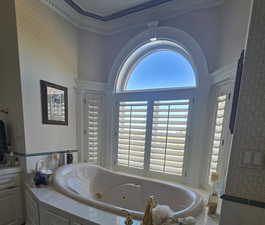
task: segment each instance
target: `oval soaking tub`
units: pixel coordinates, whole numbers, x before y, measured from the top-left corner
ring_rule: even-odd
[[[59,168],[56,172],[54,178],[54,184],[57,191],[88,205],[117,214],[124,215],[123,210],[127,210],[135,219],[142,219],[147,201],[152,194],[154,196],[158,204],[167,205],[174,211],[174,215],[178,217],[195,216],[199,215],[201,213],[203,206],[203,199],[199,194],[181,186],[156,181],[146,178],[138,177],[110,171],[104,168],[87,163],[80,163],[82,164],[69,165]]]

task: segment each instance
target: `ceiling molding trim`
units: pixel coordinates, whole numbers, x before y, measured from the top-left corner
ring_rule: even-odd
[[[104,16],[98,15],[94,13],[89,12],[85,10],[80,6],[72,0],[63,0],[69,5],[76,11],[80,14],[84,16],[103,21],[108,21],[123,17],[133,13],[139,12],[150,8],[155,7],[160,5],[171,1],[176,1],[174,0],[159,0],[146,2],[127,9],[122,10],[117,12],[110,15]]]
[[[227,80],[234,81],[236,76],[237,66],[237,61],[234,62],[234,63],[227,65],[223,67],[212,73],[211,74],[211,75],[213,79],[213,84],[217,84]]]
[[[81,90],[90,91],[99,91],[104,92],[106,89],[106,83],[100,82],[91,81],[87,80],[76,79],[75,82],[76,82],[76,86],[79,91]]]
[[[39,0],[45,4],[53,10],[63,17],[69,22],[78,28],[85,30],[103,35],[111,35],[119,33],[129,29],[135,28],[139,27],[144,26],[151,21],[162,21],[182,15],[190,12],[196,10],[218,6],[224,2],[224,0],[196,0],[182,1],[177,4],[173,0],[166,3],[137,12],[115,19],[108,21],[103,21],[85,16],[82,15],[77,12],[70,6],[64,1],[60,0]]]

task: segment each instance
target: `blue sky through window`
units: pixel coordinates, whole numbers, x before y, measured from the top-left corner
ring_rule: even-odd
[[[139,90],[161,88],[169,88],[188,87],[192,87],[196,86],[195,74],[191,65],[184,56],[176,52],[171,51],[167,50],[162,50],[151,54],[147,56],[139,63],[131,74],[127,84],[126,90]]]

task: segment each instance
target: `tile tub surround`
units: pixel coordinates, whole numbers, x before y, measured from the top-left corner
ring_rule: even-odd
[[[262,208],[248,205],[229,201],[224,200],[223,202],[222,211],[222,215],[220,220],[220,224],[225,225],[265,225],[265,208]]]
[[[139,219],[143,217],[145,208],[144,207],[145,203],[151,195],[155,196],[158,203],[170,206],[174,212],[174,216],[181,217],[192,216],[196,216],[201,213],[203,206],[203,197],[198,193],[180,185],[169,183],[161,182],[154,180],[112,171],[89,163],[82,163],[78,164],[68,165],[58,169],[54,176],[54,185],[58,191],[72,198],[91,206],[94,206],[114,213],[121,214],[121,210],[126,210],[135,218]],[[94,197],[97,192],[103,197],[100,200]]]
[[[124,225],[125,217],[114,214],[92,207],[86,205],[68,197],[56,191],[53,187],[37,188],[33,188],[26,184],[25,187],[26,192],[28,192],[36,202],[40,208],[42,207],[46,209],[62,216],[70,221],[85,224],[113,225]],[[217,220],[207,216],[207,211],[208,210],[204,209],[201,215],[197,219],[198,221],[196,225],[218,225]],[[140,225],[142,221],[134,220],[134,225]]]
[[[51,162],[50,158],[52,154],[56,154],[65,153],[65,154],[69,152],[73,154],[74,161],[72,162],[77,163],[78,161],[78,151],[76,150],[67,150],[65,151],[60,151],[46,152],[36,153],[26,154],[16,153],[14,154],[18,156],[22,166],[27,173],[29,173],[33,172],[31,171],[36,169],[36,163],[40,160],[44,160],[46,164],[46,166],[53,166],[49,164]],[[65,162],[66,160],[66,155],[65,157]],[[48,169],[52,169],[54,168],[50,168]],[[58,163],[57,161],[56,163]]]
[[[241,198],[233,196],[225,195],[224,193],[224,195],[220,197],[224,200],[225,200],[233,202],[242,204],[256,207],[265,209],[265,202],[257,201],[255,201],[248,199]]]

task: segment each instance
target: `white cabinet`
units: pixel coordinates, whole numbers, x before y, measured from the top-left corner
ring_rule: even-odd
[[[42,190],[36,191],[38,190],[34,190],[37,192],[31,192],[30,188],[26,186],[25,194],[27,217],[26,225],[95,225],[95,223],[81,217],[79,217],[54,206],[50,204],[45,202],[45,200],[40,201],[39,197],[38,199],[38,195]],[[17,224],[10,223],[6,224],[3,224],[0,222],[0,225],[19,225]],[[47,191],[45,196],[47,197]],[[0,219],[1,221],[1,213],[0,215]]]
[[[20,189],[18,188],[11,188],[4,190],[0,191],[0,213],[1,217],[0,221],[0,225],[21,225],[23,222],[23,218],[21,204],[21,196]]]
[[[40,208],[40,225],[70,225],[70,223],[69,219],[66,218],[58,215],[45,209],[46,208]]]
[[[30,194],[27,192],[25,192],[26,209],[26,215],[27,225],[39,225],[39,214],[38,205],[36,201],[34,201]]]

